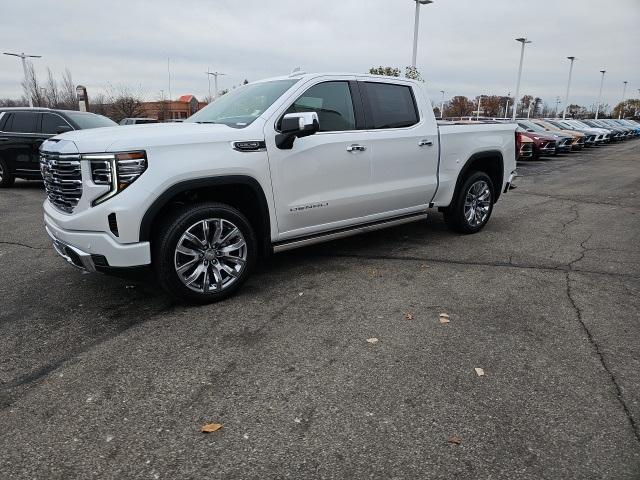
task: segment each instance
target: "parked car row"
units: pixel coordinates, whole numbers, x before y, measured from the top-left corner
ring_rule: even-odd
[[[630,139],[640,135],[640,123],[633,120],[619,119],[587,119],[583,120],[567,119],[516,119],[518,126],[516,133],[519,137],[519,143],[518,160],[527,159],[581,150],[586,147],[590,147]]]

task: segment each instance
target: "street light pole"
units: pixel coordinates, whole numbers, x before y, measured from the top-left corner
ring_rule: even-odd
[[[507,100],[505,109],[504,118],[505,119],[509,118],[508,117],[508,112],[510,100],[510,97],[511,93],[509,92],[507,96]]]
[[[441,106],[440,111],[440,117],[443,118],[444,118],[444,99],[445,91],[443,90],[439,92],[443,93],[442,94]]]
[[[563,120],[567,118],[566,117],[567,110],[569,106],[569,97],[570,89],[572,74],[573,67],[576,57],[572,56],[570,56],[566,58],[570,60],[570,66],[568,82],[566,91],[565,100],[565,104],[563,114]]]
[[[19,54],[15,53],[4,52],[3,55],[14,56],[21,58],[23,70],[25,85],[26,87],[28,82],[27,73],[26,58],[40,58],[43,56],[37,55],[27,55],[23,52]],[[30,107],[33,107],[33,101],[31,97],[27,92],[28,101]]]
[[[414,36],[413,45],[412,63],[411,64],[414,69],[414,71],[416,67],[417,55],[418,37],[419,25],[420,5],[426,5],[434,2],[431,0],[414,0],[416,5],[415,6]]]
[[[604,75],[605,77],[606,69],[605,71],[604,69],[599,72],[602,74],[599,92],[597,104],[596,106],[595,119],[598,119],[599,112],[603,87]]]
[[[213,100],[217,99],[218,93],[218,76],[221,75],[226,75],[226,74],[218,72],[211,72],[207,71],[208,76],[214,76],[214,95]],[[209,86],[209,95],[211,99],[210,85]]]
[[[619,111],[619,117],[617,118],[621,119],[623,110],[624,110],[624,105],[626,92],[626,88],[628,83],[627,81],[623,81],[623,94],[622,96],[621,107]]]
[[[560,98],[558,95],[556,99],[555,117],[556,118],[558,118],[558,109],[560,102],[561,104]]]
[[[514,100],[513,108],[512,121],[516,122],[515,121],[517,112],[518,99],[519,95],[521,78],[523,66],[523,62],[525,46],[528,43],[533,43],[525,37],[515,38],[516,41],[521,42],[521,52],[519,66],[517,81]]]
[[[480,113],[481,101],[482,93],[480,96],[479,94],[478,100],[476,120],[479,120]]]

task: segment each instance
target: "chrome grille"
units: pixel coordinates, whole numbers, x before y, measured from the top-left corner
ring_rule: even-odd
[[[71,213],[82,195],[82,180],[80,158],[78,155],[65,155],[42,151],[40,157],[40,165],[41,171],[49,201],[57,208],[62,211],[67,213]]]

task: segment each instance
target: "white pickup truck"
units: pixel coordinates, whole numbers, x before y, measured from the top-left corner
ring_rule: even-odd
[[[42,143],[41,168],[48,196],[44,204],[44,222],[57,252],[73,265],[88,271],[114,272],[123,268],[151,266],[161,286],[170,294],[185,301],[201,303],[216,301],[234,293],[243,284],[259,256],[377,229],[425,219],[430,207],[442,211],[447,225],[457,232],[476,233],[489,221],[496,200],[509,189],[516,172],[516,124],[437,125],[424,83],[401,78],[353,74],[299,74],[251,83],[231,91],[180,124],[155,124],[67,132]]]

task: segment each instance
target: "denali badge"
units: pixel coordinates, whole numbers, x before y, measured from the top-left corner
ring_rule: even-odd
[[[290,208],[290,212],[297,212],[306,210],[310,209],[321,208],[328,206],[328,202],[324,202],[320,203],[317,203],[300,206],[297,206]]]

